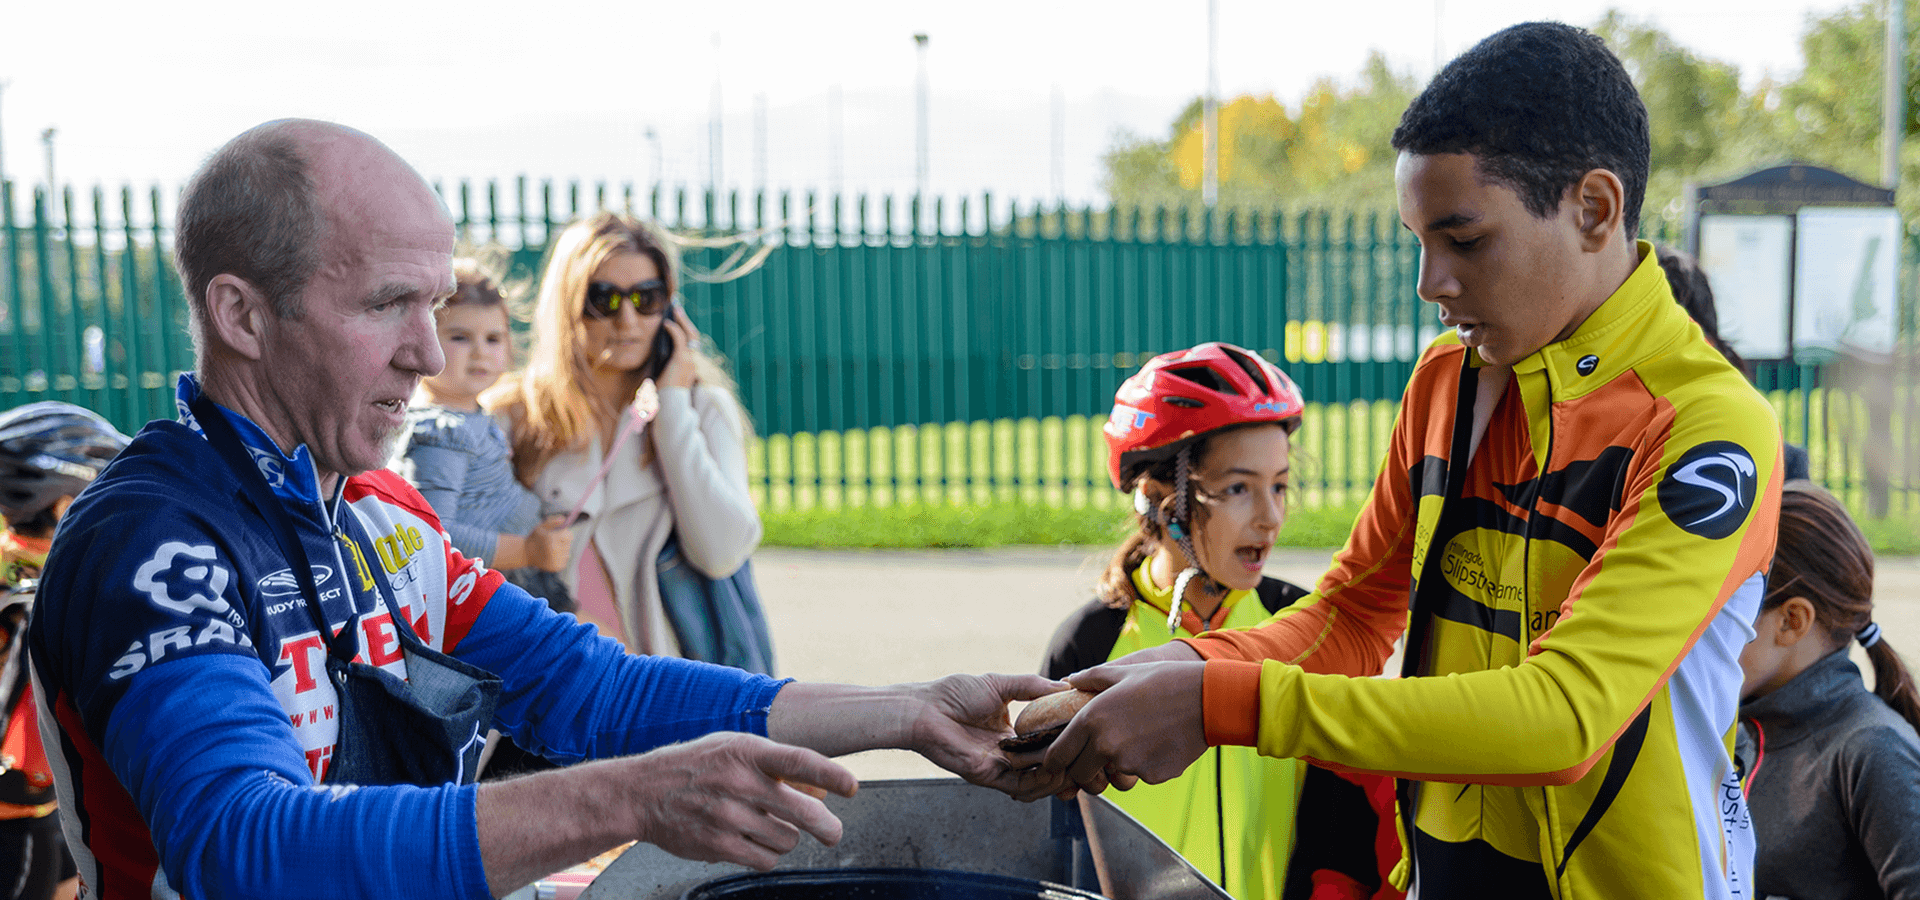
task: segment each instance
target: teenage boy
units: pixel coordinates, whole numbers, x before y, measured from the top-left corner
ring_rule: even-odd
[[[1173,777],[1212,744],[1253,744],[1266,754],[1397,776],[1415,896],[1528,898],[1731,897],[1751,895],[1752,838],[1728,752],[1741,676],[1736,657],[1748,639],[1774,542],[1779,498],[1779,433],[1770,407],[1703,338],[1673,297],[1649,243],[1634,241],[1649,163],[1648,115],[1620,61],[1592,33],[1556,23],[1524,23],[1494,35],[1448,65],[1408,108],[1393,136],[1400,218],[1422,243],[1419,294],[1452,330],[1429,345],[1409,382],[1387,461],[1349,540],[1313,592],[1259,627],[1187,639],[1075,675],[1076,686],[1101,691],[1048,752],[1046,764],[1088,791]],[[1408,648],[1400,680],[1366,678],[1378,672],[1404,630]]]

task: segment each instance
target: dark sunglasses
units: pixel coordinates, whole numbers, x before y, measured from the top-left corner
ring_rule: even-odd
[[[670,296],[665,281],[658,279],[650,279],[623,289],[611,283],[596,281],[589,285],[586,293],[585,312],[595,318],[607,318],[617,314],[623,304],[630,305],[638,315],[647,316],[660,314],[667,306]]]

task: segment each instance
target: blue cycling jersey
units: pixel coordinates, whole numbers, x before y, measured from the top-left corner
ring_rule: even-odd
[[[190,374],[181,379],[182,422],[152,422],[69,510],[47,560],[30,639],[41,716],[69,840],[88,891],[98,897],[487,897],[472,784],[431,787],[322,785],[338,731],[333,686],[324,675],[325,648],[294,577],[263,521],[184,409],[199,387]],[[354,620],[359,661],[406,676],[391,616],[402,615],[427,645],[501,676],[503,691],[495,725],[521,744],[562,762],[633,753],[722,729],[765,733],[766,713],[783,681],[678,659],[637,657],[457,552],[429,506],[400,478],[383,470],[347,478],[324,499],[304,447],[285,457],[251,421],[226,411],[293,521],[311,563],[323,614],[334,629]],[[374,546],[373,558],[337,537],[347,516]],[[389,609],[371,579],[386,578],[401,609]]]

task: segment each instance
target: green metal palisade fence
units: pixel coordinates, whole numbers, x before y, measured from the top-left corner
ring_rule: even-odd
[[[693,237],[740,236],[744,245],[691,247],[684,293],[690,314],[730,360],[759,434],[749,459],[756,495],[771,508],[822,505],[1019,501],[1069,505],[1113,505],[1098,429],[1119,380],[1152,354],[1218,338],[1255,349],[1290,372],[1312,403],[1295,449],[1299,503],[1355,503],[1372,483],[1402,387],[1418,352],[1439,326],[1414,295],[1418,247],[1390,212],[1121,210],[1116,212],[1018,206],[983,197],[951,201],[792,194],[725,195],[518,180],[441,188],[469,245],[498,245],[530,285],[548,240],[567,221],[597,208],[626,209]],[[0,408],[40,399],[62,399],[95,408],[129,432],[151,417],[171,417],[174,376],[191,365],[184,298],[170,263],[171,192],[94,189],[77,210],[74,192],[16,198],[11,183],[0,193]],[[1852,393],[1825,389],[1829,373],[1819,367],[1762,362],[1755,376],[1780,411],[1789,439],[1810,446],[1817,477],[1856,500],[1865,472],[1865,423],[1877,415]],[[1920,402],[1910,377],[1898,377],[1884,428],[1893,446],[1889,475],[1897,509],[1909,509],[1920,486]],[[1902,344],[1911,346],[1920,241],[1910,240],[1903,261]],[[702,280],[698,274],[723,269],[740,246],[769,247],[764,264],[731,281]]]

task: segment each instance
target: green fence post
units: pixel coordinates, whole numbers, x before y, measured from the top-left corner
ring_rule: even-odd
[[[35,193],[34,215],[35,221],[34,253],[38,286],[39,326],[38,359],[42,376],[38,399],[56,399],[55,394],[59,389],[58,380],[63,373],[56,345],[58,332],[55,288],[53,279],[50,231],[53,199],[46,191],[37,189]]]
[[[532,245],[528,230],[530,223],[530,208],[528,194],[528,177],[523,174],[516,177],[515,184],[518,237],[518,246],[524,248]]]
[[[486,219],[488,228],[489,238],[496,242],[501,242],[501,205],[499,195],[499,186],[497,181],[489,180],[486,184]],[[517,250],[524,249],[526,245],[523,240],[514,248]],[[521,235],[524,239],[524,230]]]
[[[9,401],[23,399],[26,387],[26,377],[32,366],[28,365],[27,329],[27,304],[22,285],[22,255],[14,210],[13,195],[14,182],[0,182],[0,224],[4,231],[7,277],[7,328],[11,350],[7,365],[0,367],[0,385],[5,385],[9,393],[20,394]]]
[[[131,187],[123,185],[120,191],[121,224],[125,249],[121,259],[120,276],[122,287],[120,342],[124,352],[123,367],[127,375],[126,407],[121,418],[114,421],[123,430],[137,428],[138,424],[151,417],[150,389],[146,385],[146,368],[150,360],[144,351],[141,327],[144,320],[138,311],[141,305],[137,261],[139,251],[134,220],[134,199]]]
[[[65,302],[57,305],[59,329],[56,335],[56,364],[60,366],[62,374],[56,377],[56,390],[62,395],[55,398],[86,407],[90,406],[83,381],[83,356],[80,349],[81,333],[81,291],[80,258],[76,244],[76,233],[72,191],[70,187],[63,187],[55,193],[62,221],[60,232],[65,253],[66,283]]]
[[[800,389],[799,418],[811,434],[809,453],[812,470],[810,503],[815,506],[823,505],[827,476],[822,444],[826,429],[822,428],[821,413],[826,406],[821,401],[828,389],[824,376],[826,358],[822,351],[822,313],[828,305],[821,296],[819,274],[822,258],[817,239],[819,232],[817,194],[810,189],[805,196],[805,220],[806,250],[795,256],[794,278],[796,339],[795,355],[799,365],[796,381]]]
[[[554,201],[553,190],[553,182],[549,179],[542,179],[539,184],[541,240],[542,245],[551,243],[557,212]]]
[[[496,240],[497,236],[490,232],[484,239],[477,235],[479,228],[473,213],[472,185],[469,179],[461,178],[457,185],[459,235],[462,240],[476,246]]]
[[[110,278],[107,257],[107,232],[105,222],[105,202],[102,188],[96,184],[91,191],[93,250],[91,265],[94,302],[88,312],[82,333],[83,373],[95,361],[100,362],[100,371],[94,374],[89,405],[111,421],[119,415],[117,394],[113,390],[114,371],[112,345],[112,330],[107,327],[110,323]],[[88,333],[96,328],[99,334],[97,348],[88,345]]]
[[[160,365],[158,405],[153,414],[157,418],[172,418],[173,373],[191,367],[190,350],[183,346],[177,331],[176,311],[185,297],[176,295],[165,235],[165,222],[160,188],[156,186],[149,191],[149,205],[152,218],[150,225],[152,237],[153,316],[150,325],[157,350],[154,357]]]

